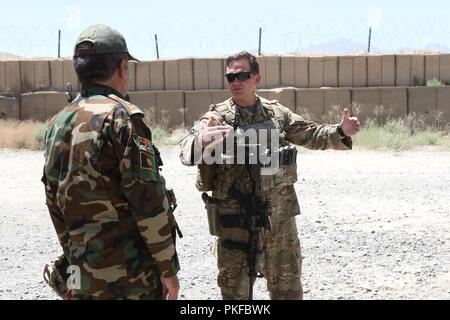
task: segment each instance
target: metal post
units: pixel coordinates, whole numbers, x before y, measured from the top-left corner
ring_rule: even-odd
[[[259,31],[259,44],[258,55],[261,56],[261,43],[262,33],[262,29],[260,26]]]
[[[368,53],[370,53],[371,47],[371,36],[372,30],[371,32],[371,27],[369,27],[369,31],[368,46]]]
[[[61,49],[60,51],[61,47],[61,30],[58,30],[58,58],[62,57],[61,56]]]
[[[160,56],[159,58],[159,52],[158,41],[157,34],[155,34],[155,42],[156,48],[157,58],[159,61]]]

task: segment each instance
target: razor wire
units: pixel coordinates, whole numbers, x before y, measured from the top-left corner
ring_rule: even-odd
[[[141,60],[156,60],[156,53],[154,35],[158,35],[160,55],[162,59],[213,57],[224,57],[232,53],[243,50],[258,53],[258,29],[262,28],[262,53],[279,55],[320,53],[329,54],[342,54],[340,51],[343,39],[354,45],[355,50],[364,53],[367,47],[368,28],[360,28],[349,34],[345,32],[346,28],[342,23],[325,24],[319,28],[314,25],[305,25],[300,31],[289,27],[288,21],[283,22],[275,29],[270,27],[269,23],[262,21],[255,21],[248,24],[247,28],[242,28],[228,19],[208,23],[194,22],[188,20],[180,21],[175,25],[173,21],[169,21],[157,28],[148,28],[143,25],[136,25],[122,30],[118,27],[127,40],[130,51]],[[429,51],[439,49],[446,50],[450,45],[450,24],[438,30],[436,25],[432,24],[424,25],[419,24],[406,28],[398,28],[398,30],[388,30],[383,27],[376,28],[372,34],[372,52],[387,53],[396,53],[402,51]],[[10,53],[26,58],[42,57],[49,58],[56,58],[58,50],[58,29],[46,27],[38,27],[28,30],[11,26],[6,26],[0,30],[0,52]],[[61,57],[72,57],[73,46],[81,30],[70,30],[61,28]],[[395,48],[387,46],[388,38],[390,43],[395,43]],[[428,40],[427,35],[433,35],[433,39]]]

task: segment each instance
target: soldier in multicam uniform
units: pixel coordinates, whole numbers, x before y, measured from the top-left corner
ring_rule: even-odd
[[[208,112],[201,117],[199,123],[191,129],[191,134],[180,143],[181,151],[180,156],[182,163],[189,166],[198,164],[198,176],[196,187],[201,191],[212,191],[212,197],[208,197],[207,203],[208,219],[218,224],[218,228],[210,227],[211,233],[217,235],[218,281],[223,299],[249,299],[249,284],[247,258],[248,246],[248,227],[245,223],[243,204],[229,191],[234,188],[244,195],[252,192],[250,177],[243,164],[208,164],[204,161],[195,162],[199,153],[212,143],[220,143],[232,132],[230,126],[238,123],[238,127],[247,129],[265,127],[278,130],[280,150],[288,150],[292,153],[292,143],[311,149],[327,149],[348,150],[352,148],[351,136],[355,135],[360,129],[360,124],[357,118],[349,117],[349,112],[345,108],[342,122],[337,125],[321,125],[305,120],[276,101],[269,101],[256,95],[256,87],[261,81],[258,64],[254,56],[246,52],[242,52],[227,58],[226,63],[226,76],[232,97],[222,103],[211,105]],[[301,268],[302,259],[295,218],[301,212],[293,185],[297,179],[297,169],[294,156],[287,161],[280,163],[279,170],[270,176],[261,176],[261,195],[268,201],[270,209],[271,231],[261,227],[257,267],[266,279],[271,299],[302,299]]]
[[[175,243],[175,222],[170,201],[175,201],[173,193],[166,190],[165,181],[159,172],[160,160],[158,151],[152,142],[151,131],[143,120],[144,112],[126,100],[128,88],[127,60],[136,60],[130,56],[123,36],[109,27],[102,25],[88,27],[81,35],[75,46],[74,63],[81,86],[81,94],[50,121],[45,136],[45,162],[43,179],[48,209],[68,264],[78,267],[80,271],[80,284],[63,292],[58,292],[64,299],[177,299],[179,290],[178,272],[179,266]]]

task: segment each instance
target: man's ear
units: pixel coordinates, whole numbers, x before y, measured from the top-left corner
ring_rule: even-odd
[[[261,82],[261,75],[258,73],[259,74],[255,75],[255,85],[258,86]]]
[[[128,64],[127,60],[123,59],[120,64],[119,67],[119,77],[125,79],[127,76],[128,68]]]

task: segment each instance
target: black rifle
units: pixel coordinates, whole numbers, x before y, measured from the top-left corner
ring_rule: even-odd
[[[244,149],[245,155],[245,166],[248,174],[252,182],[252,192],[248,194],[241,193],[233,184],[229,191],[229,195],[233,198],[238,201],[245,214],[246,226],[248,231],[247,258],[249,282],[249,300],[253,300],[253,286],[257,277],[260,277],[256,270],[256,264],[257,256],[261,253],[258,249],[260,233],[263,227],[271,232],[270,209],[269,202],[263,198],[261,191],[260,179],[262,166],[260,160],[261,145],[257,144],[250,144],[238,145],[236,136],[234,136],[234,150]],[[236,117],[233,126],[235,133],[239,126],[239,112],[236,112]],[[228,241],[231,247],[234,245]]]

